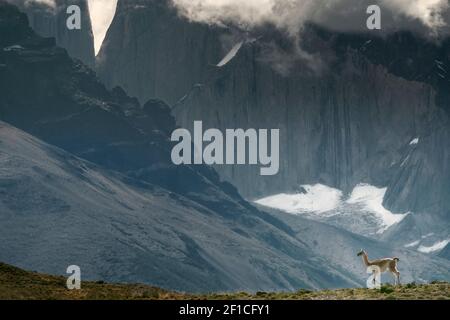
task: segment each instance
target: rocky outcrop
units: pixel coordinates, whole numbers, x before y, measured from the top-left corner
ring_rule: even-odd
[[[71,57],[77,58],[90,67],[93,68],[95,64],[95,60],[94,41],[90,17],[88,4],[87,0],[55,0],[55,5],[51,6],[43,2],[19,0],[8,0],[12,3],[18,5],[21,10],[27,14],[31,27],[40,35],[44,37],[55,37],[57,45],[66,49]],[[70,5],[76,5],[80,7],[81,11],[81,30],[69,30],[66,25],[66,21],[69,16],[66,11]]]

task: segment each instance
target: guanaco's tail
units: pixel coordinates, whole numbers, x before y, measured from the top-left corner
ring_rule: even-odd
[[[397,262],[401,260],[397,257],[394,257],[393,260]]]

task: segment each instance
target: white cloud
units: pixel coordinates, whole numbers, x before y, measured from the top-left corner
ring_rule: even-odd
[[[300,29],[305,22],[312,21],[328,27],[340,29],[355,29],[360,30],[365,27],[366,13],[367,6],[371,4],[378,4],[382,9],[386,29],[403,27],[409,28],[414,19],[420,21],[422,26],[435,32],[446,25],[444,15],[449,11],[448,0],[363,0],[356,2],[352,0],[221,0],[172,0],[175,7],[179,9],[180,13],[195,21],[211,24],[221,24],[231,22],[245,27],[250,28],[269,22],[294,34]]]
[[[443,17],[443,12],[449,9],[449,2],[446,0],[383,0],[382,4],[388,8],[389,8],[395,13],[401,14],[420,20],[423,24],[432,29],[435,29],[440,27],[444,27],[446,24]]]
[[[25,4],[33,2],[35,2],[47,5],[53,7],[56,5],[55,2],[55,0],[26,0],[25,3]]]

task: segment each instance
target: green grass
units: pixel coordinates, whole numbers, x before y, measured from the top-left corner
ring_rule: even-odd
[[[381,290],[358,288],[348,289],[315,291],[300,289],[295,292],[257,292],[253,294],[244,292],[230,293],[214,293],[198,295],[174,292],[139,284],[109,284],[102,281],[92,282],[82,282],[82,290],[66,290],[66,278],[61,276],[54,276],[25,271],[15,267],[0,263],[0,300],[10,299],[21,300],[25,299],[40,300],[160,300],[174,299],[179,300],[187,299],[236,300],[349,300],[421,300],[425,299],[442,300],[450,300],[450,284],[446,282],[434,282],[430,284],[420,285],[413,283],[400,286],[383,285]]]

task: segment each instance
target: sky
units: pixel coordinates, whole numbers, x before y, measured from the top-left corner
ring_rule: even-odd
[[[447,27],[446,22],[449,17],[449,0],[443,0],[248,0],[244,1],[238,0],[172,0],[176,8],[184,15],[194,21],[204,22],[210,24],[217,24],[233,22],[249,28],[269,22],[291,33],[297,33],[305,22],[310,21],[338,30],[359,30],[366,27],[366,20],[368,16],[365,11],[369,5],[375,4],[380,6],[382,14],[382,25],[389,33],[389,29],[420,29],[431,34],[442,32]]]
[[[117,4],[117,0],[89,0],[89,7],[91,18],[94,37],[95,43],[95,53],[97,54],[105,37],[107,31],[113,19]]]

